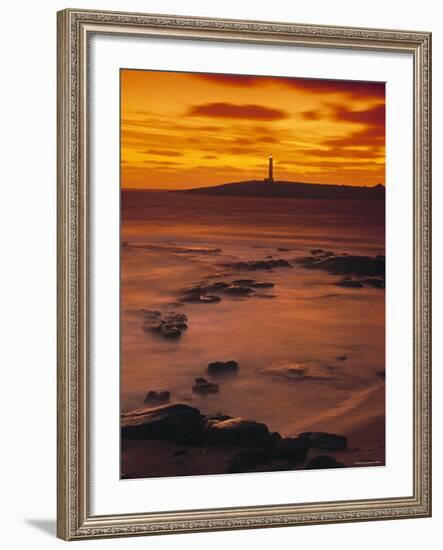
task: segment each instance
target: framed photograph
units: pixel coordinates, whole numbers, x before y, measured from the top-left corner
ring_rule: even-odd
[[[369,29],[92,11],[70,9],[58,13],[58,537],[74,539],[421,517],[431,515],[430,392],[430,116],[431,35],[425,32]]]

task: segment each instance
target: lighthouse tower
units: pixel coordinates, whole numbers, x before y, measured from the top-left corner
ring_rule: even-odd
[[[270,183],[274,183],[273,174],[273,157],[271,153],[269,157],[268,172],[268,176],[269,177],[265,178],[265,181]]]

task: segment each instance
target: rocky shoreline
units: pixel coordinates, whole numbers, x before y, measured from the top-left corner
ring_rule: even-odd
[[[357,436],[316,431],[299,433],[291,437],[283,437],[262,422],[223,414],[202,414],[199,409],[177,401],[183,399],[183,395],[175,395],[172,404],[170,389],[150,389],[144,400],[146,407],[125,412],[121,416],[122,478],[158,477],[169,476],[335,468],[384,464],[384,420],[378,419],[376,428],[359,425]],[[275,270],[297,267],[322,270],[335,277],[333,284],[357,290],[364,287],[385,289],[385,256],[356,256],[314,248],[308,256],[300,256],[289,260],[268,256],[263,260],[252,260],[218,264],[224,271],[177,291],[176,302],[169,304],[175,309],[164,311],[141,309],[135,313],[142,316],[142,331],[171,341],[173,348],[186,331],[190,330],[188,316],[174,308],[182,307],[190,316],[188,304],[217,304],[223,300],[245,300],[253,298],[274,298],[267,291],[279,285],[266,277]],[[303,363],[268,366],[257,373],[286,383],[347,381],[339,366],[347,364],[348,355],[343,353],[320,365]],[[210,402],[214,399],[211,395],[223,391],[223,380],[238,374],[240,367],[237,361],[231,359],[207,364],[206,372],[196,372],[193,381],[189,380],[189,392]],[[264,280],[253,279],[243,272],[261,271],[265,275]],[[222,249],[198,249],[199,254],[218,255]],[[383,384],[385,370],[378,370],[377,379]],[[176,253],[185,254],[188,249],[179,248]],[[376,439],[368,436],[372,429]],[[291,249],[276,249],[287,252]]]
[[[195,467],[200,461],[208,462],[201,473],[239,473],[257,471],[274,471],[301,469],[342,468],[346,466],[329,453],[348,450],[348,441],[346,436],[321,432],[305,432],[293,437],[283,437],[277,432],[271,432],[264,423],[221,414],[211,415],[204,415],[197,409],[186,404],[177,403],[152,408],[138,409],[122,414],[121,431],[123,453],[134,453],[134,449],[157,452],[161,449],[170,451],[168,458],[173,461],[178,457],[200,455],[198,460],[189,471],[177,475],[195,475]],[[122,478],[140,477],[140,474],[122,471]],[[166,475],[160,471],[157,476]]]

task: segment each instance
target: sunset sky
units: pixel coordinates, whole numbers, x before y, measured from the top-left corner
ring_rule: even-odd
[[[207,186],[266,177],[268,157],[272,152],[274,159],[274,178],[278,180],[374,186],[385,181],[385,83],[188,73],[128,70],[121,70],[121,106],[122,186],[126,188],[177,189]]]

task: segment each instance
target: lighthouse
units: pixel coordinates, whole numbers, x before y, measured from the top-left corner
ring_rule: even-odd
[[[273,175],[273,158],[272,154],[270,154],[268,164],[268,177],[266,178],[265,179],[266,182],[272,183],[274,182]]]

